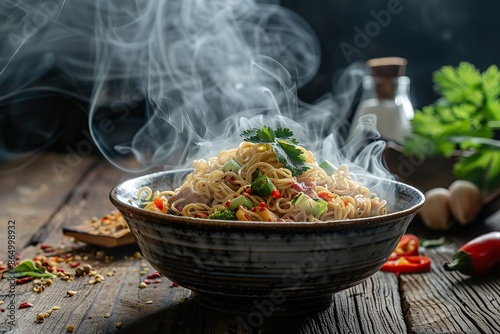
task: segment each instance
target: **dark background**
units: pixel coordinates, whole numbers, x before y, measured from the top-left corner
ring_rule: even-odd
[[[321,49],[321,63],[317,75],[299,91],[299,97],[306,102],[313,102],[325,94],[332,91],[332,80],[354,61],[385,56],[400,56],[408,59],[407,75],[411,78],[410,98],[417,109],[436,100],[432,85],[432,73],[444,65],[456,66],[460,61],[469,61],[482,71],[492,64],[498,64],[500,60],[500,39],[498,26],[500,10],[500,1],[442,0],[329,0],[283,0],[281,4],[303,17],[310,25],[320,41]],[[36,96],[23,96],[17,99],[0,99],[0,162],[41,149],[66,150],[67,146],[82,140],[82,128],[86,127],[88,106],[86,101],[71,97],[42,91]],[[341,49],[341,44],[356,47],[356,31],[366,31],[367,24],[373,25],[376,21],[373,14],[388,10],[388,6],[396,6],[399,13],[391,15],[389,23],[373,36],[348,59]],[[87,83],[74,82],[55,71],[50,71],[29,85],[36,86],[50,86],[54,81],[78,92],[89,92],[91,88]],[[0,91],[9,92],[9,86],[3,86]]]
[[[283,0],[282,5],[300,14],[311,26],[320,40],[322,51],[322,60],[319,72],[312,82],[301,90],[301,97],[305,100],[313,100],[326,90],[331,89],[332,75],[344,68],[349,64],[340,47],[343,42],[354,46],[355,26],[364,31],[367,23],[375,20],[370,11],[378,12],[387,9],[389,3],[399,3],[400,13],[392,15],[390,23],[386,27],[382,27],[379,34],[370,39],[369,44],[353,59],[364,60],[375,57],[390,56],[400,56],[408,59],[408,75],[411,79],[411,97],[415,107],[419,108],[434,101],[436,97],[432,88],[432,72],[445,65],[457,66],[460,61],[469,61],[482,71],[492,64],[498,65],[500,61],[500,39],[498,23],[500,22],[500,2],[481,0],[477,1],[463,0],[358,0],[354,1],[344,0]]]

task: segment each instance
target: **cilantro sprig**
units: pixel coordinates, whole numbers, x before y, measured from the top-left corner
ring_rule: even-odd
[[[282,163],[284,167],[290,170],[293,176],[296,176],[301,174],[311,167],[305,162],[305,157],[302,150],[299,149],[300,144],[293,136],[293,132],[287,128],[278,128],[275,130],[263,125],[262,129],[255,128],[244,131],[241,134],[245,141],[258,144],[268,144],[271,146],[277,157],[278,161]]]
[[[495,130],[499,128],[500,120],[500,71],[494,64],[482,73],[471,64],[467,62],[461,62],[457,67],[445,66],[434,73],[433,78],[435,91],[442,96],[436,102],[416,111],[415,116],[412,120],[412,134],[405,142],[405,153],[426,157],[440,156],[449,157],[457,150],[464,153],[454,165],[454,172],[457,177],[471,181],[483,189],[491,190],[500,186],[500,142],[495,139]]]

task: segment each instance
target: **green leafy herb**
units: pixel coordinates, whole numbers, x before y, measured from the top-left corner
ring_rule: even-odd
[[[497,188],[500,184],[500,142],[494,139],[496,129],[500,123],[500,72],[496,66],[491,66],[482,73],[471,64],[463,61],[458,67],[446,66],[435,72],[433,77],[435,91],[443,97],[432,104],[416,111],[415,116],[412,120],[412,135],[406,140],[404,149],[406,154],[415,154],[422,157],[432,157],[439,156],[450,157],[458,150],[463,153],[454,166],[454,172],[457,177],[473,182],[481,188],[489,190]]]
[[[47,272],[45,267],[37,268],[32,260],[25,260],[18,265],[14,268],[4,273],[3,277],[8,278],[19,278],[29,276],[39,278],[51,278],[54,276]]]
[[[445,239],[446,238],[442,237],[438,239],[427,239],[425,240],[421,239],[419,243],[420,246],[424,248],[433,248],[441,246],[445,243]]]
[[[245,141],[256,143],[269,144],[273,149],[277,157],[278,161],[282,163],[284,167],[290,170],[293,176],[300,175],[311,167],[305,162],[305,157],[302,150],[298,148],[299,144],[297,140],[293,136],[293,132],[287,128],[279,128],[274,131],[268,127],[263,126],[261,130],[256,128],[244,131],[241,135]]]

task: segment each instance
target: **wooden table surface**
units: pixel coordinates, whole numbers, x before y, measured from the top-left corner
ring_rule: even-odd
[[[33,292],[33,282],[12,286],[4,278],[0,283],[0,310],[0,333],[67,333],[67,326],[74,326],[73,333],[312,333],[498,333],[500,326],[500,277],[496,275],[480,278],[470,278],[457,273],[444,271],[442,263],[450,260],[458,248],[471,238],[491,230],[500,230],[500,215],[486,215],[471,226],[454,228],[446,233],[437,233],[426,230],[416,218],[408,229],[422,238],[434,238],[445,236],[447,242],[442,246],[422,251],[432,259],[432,268],[430,273],[398,275],[379,272],[357,286],[336,294],[330,308],[321,311],[297,316],[267,317],[252,315],[241,316],[204,309],[191,300],[189,290],[175,286],[165,277],[140,289],[139,284],[154,271],[143,258],[138,258],[135,244],[111,250],[74,242],[62,235],[62,227],[76,225],[94,216],[100,216],[114,209],[108,199],[109,190],[118,183],[133,176],[122,172],[95,155],[71,161],[65,154],[45,153],[33,161],[27,161],[25,165],[9,164],[0,165],[0,259],[6,264],[9,225],[15,222],[15,251],[18,256],[27,259],[46,254],[41,248],[42,243],[51,245],[55,253],[73,258],[59,264],[61,268],[74,272],[70,265],[80,256],[79,262],[89,264],[106,279],[102,283],[88,284],[88,276],[68,281],[58,278],[42,292]],[[55,307],[60,307],[41,323],[36,322],[36,315]],[[21,302],[30,302],[33,307],[18,309]],[[66,295],[69,290],[78,292],[72,296]]]

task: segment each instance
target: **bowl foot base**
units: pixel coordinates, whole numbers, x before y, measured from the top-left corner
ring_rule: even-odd
[[[253,297],[231,296],[224,296],[207,293],[200,293],[192,291],[191,297],[195,302],[203,307],[222,312],[249,316],[257,318],[264,318],[274,316],[280,316],[309,313],[325,309],[331,305],[333,298],[333,294],[310,297],[290,297],[278,294],[267,297]]]

